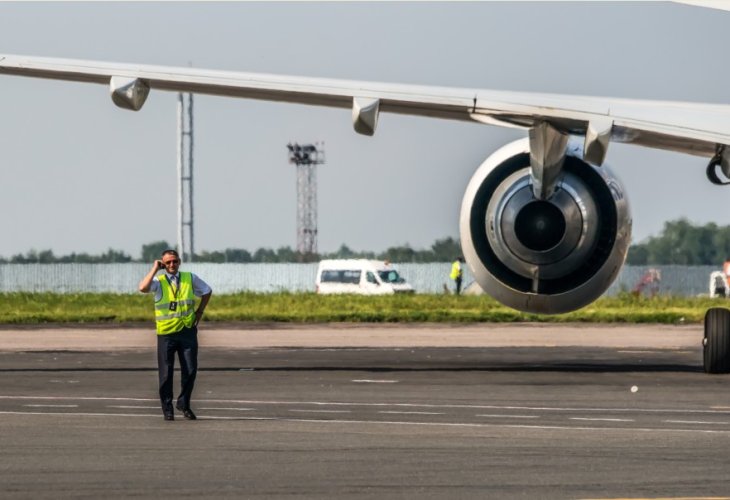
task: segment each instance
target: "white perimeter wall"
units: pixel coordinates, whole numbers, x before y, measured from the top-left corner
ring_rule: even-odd
[[[0,264],[0,292],[95,292],[136,293],[138,281],[151,269],[149,264],[130,263],[126,264]],[[286,291],[313,291],[317,264],[202,264],[185,264],[182,269],[196,273],[211,285],[216,293],[233,293],[241,291],[269,292]],[[654,266],[661,271],[662,278],[658,293],[691,296],[708,293],[709,274],[718,268],[711,266]],[[431,264],[395,264],[400,273],[412,284],[418,293],[442,293],[445,284],[453,289],[453,283],[449,278],[451,263],[435,263]],[[621,290],[632,290],[649,266],[625,266],[616,282],[609,289],[607,294],[614,294]],[[468,286],[474,279],[467,268],[463,285]]]

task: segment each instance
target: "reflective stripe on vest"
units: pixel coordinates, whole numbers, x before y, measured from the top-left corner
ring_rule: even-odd
[[[190,328],[193,326],[195,318],[194,311],[195,300],[192,283],[192,274],[188,272],[179,272],[179,288],[176,293],[170,284],[165,274],[159,276],[158,279],[161,289],[161,297],[159,301],[155,303],[155,313],[157,334],[162,335],[174,333],[181,331],[185,327]],[[177,302],[175,310],[170,310],[170,302]]]

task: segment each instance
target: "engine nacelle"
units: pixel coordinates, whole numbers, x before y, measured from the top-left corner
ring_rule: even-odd
[[[594,167],[582,159],[582,147],[570,144],[554,195],[546,200],[536,200],[531,187],[529,141],[522,139],[504,146],[484,161],[470,181],[463,200],[460,219],[461,242],[465,258],[478,283],[484,291],[505,305],[524,312],[553,314],[567,312],[583,307],[598,298],[616,278],[625,260],[631,238],[631,219],[628,202],[622,185],[606,166]]]
[[[110,80],[110,92],[112,100],[116,106],[121,108],[135,111],[139,111],[145,103],[150,90],[149,84],[147,81],[137,78],[132,78],[112,76]]]

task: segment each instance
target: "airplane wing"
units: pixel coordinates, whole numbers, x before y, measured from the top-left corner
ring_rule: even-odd
[[[109,85],[114,102],[121,107],[136,110],[141,108],[150,90],[174,91],[352,109],[356,132],[373,135],[380,112],[486,123],[495,125],[528,128],[545,121],[561,132],[597,138],[604,143],[602,151],[593,163],[601,164],[609,141],[627,143],[709,157],[716,155],[721,147],[730,144],[730,105],[624,99],[395,84],[185,68],[7,55],[0,55],[0,74],[93,83]]]
[[[697,7],[709,8],[721,10],[725,10],[730,11],[730,4],[728,4],[727,0],[675,0],[675,4],[676,3],[684,4]]]
[[[112,101],[124,109],[139,110],[152,90],[176,91],[351,109],[353,125],[358,134],[373,135],[381,112],[473,122],[528,129],[527,137],[509,144],[492,153],[475,172],[462,199],[460,226],[462,252],[481,288],[505,305],[527,312],[553,314],[574,310],[596,300],[618,275],[630,245],[631,219],[627,197],[618,179],[603,164],[610,142],[620,142],[711,157],[705,175],[715,184],[730,184],[730,106],[723,105],[544,94],[368,82],[87,61],[0,55],[0,74],[95,83],[109,85]],[[570,135],[585,136],[582,152],[568,141]],[[725,178],[718,176],[718,166]]]

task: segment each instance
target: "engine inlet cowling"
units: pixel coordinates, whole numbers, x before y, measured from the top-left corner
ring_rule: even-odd
[[[135,111],[139,111],[145,103],[150,90],[149,84],[147,81],[137,78],[132,78],[112,76],[110,80],[110,91],[112,100],[114,104],[121,108]]]
[[[460,227],[464,255],[477,281],[483,290],[507,306],[526,312],[553,314],[572,311],[588,304],[600,296],[616,278],[625,259],[630,241],[631,225],[628,202],[621,184],[606,166],[595,167],[582,160],[582,147],[571,145],[553,195],[543,201],[535,198],[531,185],[530,170],[529,140],[523,139],[507,145],[490,156],[478,169],[468,185],[462,205]]]

